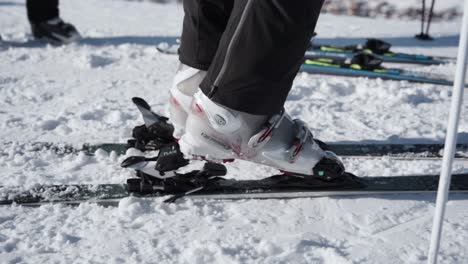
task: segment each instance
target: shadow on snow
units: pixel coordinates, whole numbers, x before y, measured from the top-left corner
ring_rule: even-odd
[[[401,137],[394,135],[382,140],[373,140],[373,139],[354,141],[350,140],[340,141],[328,142],[326,143],[341,144],[444,144],[444,141],[428,138],[409,138]],[[458,132],[457,141],[460,144],[464,144],[468,143],[468,132],[463,132],[459,133]]]
[[[127,44],[141,45],[152,46],[156,46],[161,43],[176,44],[179,37],[177,36],[115,36],[111,37],[85,37],[73,44],[102,47],[103,46],[115,46]],[[30,40],[25,42],[3,41],[3,44],[8,47],[17,48],[41,48],[47,45],[47,44],[41,41],[35,40]]]
[[[406,36],[384,37],[377,37],[380,39],[390,43],[394,46],[405,47],[457,47],[459,43],[459,35],[439,36],[433,35],[434,39],[433,41],[424,41],[418,40],[413,36]],[[318,37],[314,39],[314,44],[321,44],[344,45],[350,45],[362,43],[365,43],[366,38],[342,37],[330,38],[326,38]]]

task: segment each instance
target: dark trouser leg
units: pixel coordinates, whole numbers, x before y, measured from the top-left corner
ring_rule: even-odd
[[[27,0],[27,12],[28,18],[30,22],[41,22],[46,21],[59,16],[59,10],[58,6],[59,4],[58,0]]]
[[[181,38],[181,45],[179,51],[179,59],[182,63],[197,69],[204,70],[208,69],[218,48],[218,44],[225,29],[232,10],[234,0],[184,0],[184,10],[185,14],[183,24],[183,30]]]
[[[202,90],[206,95],[210,94],[212,100],[220,104],[236,110],[252,114],[267,115],[278,113],[283,106],[299,68],[303,61],[304,53],[312,36],[319,13],[324,0],[271,0],[253,1],[251,8],[247,11],[245,23],[241,26],[239,38],[233,45],[231,60],[227,64],[226,70],[219,82],[218,88],[211,94],[213,84],[223,64],[227,48],[237,26],[247,1],[248,0],[235,0],[234,7],[214,58],[206,77],[200,86]]]

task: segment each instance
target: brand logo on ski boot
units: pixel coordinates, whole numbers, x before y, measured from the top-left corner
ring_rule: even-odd
[[[202,132],[200,135],[206,139],[220,146],[226,150],[230,150],[231,148],[223,143],[223,142],[208,135]]]
[[[221,126],[225,126],[227,122],[226,121],[223,117],[217,114],[214,117],[215,122],[219,125]]]

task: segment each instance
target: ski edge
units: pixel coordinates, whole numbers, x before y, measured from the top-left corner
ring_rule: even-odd
[[[209,200],[235,200],[258,199],[295,199],[304,198],[347,197],[351,198],[364,197],[371,197],[378,198],[379,196],[425,194],[436,194],[437,190],[403,190],[391,191],[387,190],[383,191],[366,191],[350,190],[346,191],[306,190],[302,191],[298,190],[297,191],[273,192],[251,192],[235,194],[189,194],[181,198],[184,199]],[[122,199],[132,197],[144,200],[152,200],[156,198],[162,198],[173,196],[169,194],[165,195],[142,196],[134,195],[129,195],[121,198],[99,199],[70,200],[68,201],[47,201],[28,203],[4,202],[0,201],[0,206],[14,206],[37,207],[48,204],[53,205],[58,204],[62,205],[75,206],[82,204],[95,204],[103,206],[118,206]],[[449,195],[464,194],[468,194],[468,190],[451,190]]]

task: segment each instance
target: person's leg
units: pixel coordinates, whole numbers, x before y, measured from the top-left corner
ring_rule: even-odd
[[[233,109],[251,114],[268,115],[278,113],[284,104],[295,77],[303,60],[303,56],[311,38],[319,15],[323,0],[283,0],[253,1],[250,8],[246,11],[245,20],[239,28],[239,38],[233,40],[231,53],[235,55],[231,55],[225,63],[226,53],[238,25],[247,0],[236,0],[233,11],[212,64],[205,79],[201,84],[201,90],[215,102]],[[219,79],[218,87],[213,92],[213,85],[224,63],[226,64],[225,71]]]
[[[206,71],[209,67],[218,48],[221,37],[224,32],[233,7],[233,0],[184,0],[184,10],[185,14],[183,22],[183,29],[181,37],[181,45],[179,51],[179,60],[184,64],[191,67]]]
[[[59,0],[27,0],[26,4],[27,10],[27,14],[29,21],[34,23],[47,21],[48,20],[59,17]]]
[[[305,123],[299,120],[294,120],[284,112],[283,106],[298,70],[303,61],[304,54],[313,32],[323,1],[297,0],[293,1],[287,0],[258,1],[252,0],[236,0],[233,10],[215,56],[201,85],[201,89],[194,94],[186,123],[186,132],[179,142],[181,149],[185,154],[212,160],[221,160],[237,158],[267,165],[295,174],[319,176],[328,179],[341,177],[345,169],[334,153],[322,149],[323,146],[316,141]]]
[[[80,34],[72,24],[66,23],[59,16],[59,0],[27,0],[27,10],[28,18],[30,22],[33,35],[35,38],[44,40],[52,44],[67,44],[77,40],[80,38]]]
[[[185,131],[185,124],[189,107],[193,96],[206,74],[206,71],[210,66],[219,44],[219,41],[224,31],[231,12],[233,4],[233,0],[184,0],[184,10],[185,14],[183,24],[183,28],[179,53],[180,64],[174,78],[169,108],[169,114],[175,128],[174,133],[174,137],[179,138]]]

